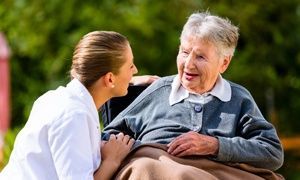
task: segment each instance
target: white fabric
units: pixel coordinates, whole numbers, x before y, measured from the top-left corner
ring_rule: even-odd
[[[172,89],[169,98],[169,103],[171,106],[185,99],[186,99],[191,102],[196,103],[204,104],[210,101],[212,98],[214,96],[224,102],[228,102],[231,98],[231,87],[229,83],[225,79],[224,80],[220,74],[218,77],[216,83],[212,90],[203,94],[198,94],[192,93],[185,89],[181,84],[181,82],[179,77],[177,74],[174,79],[172,85]]]
[[[0,180],[8,180],[53,180],[57,179],[66,180],[84,180],[93,179],[93,173],[99,166],[101,158],[100,155],[100,130],[99,119],[97,109],[91,96],[85,87],[75,78],[65,87],[60,87],[53,91],[49,91],[35,101],[28,121],[25,126],[20,132],[16,138],[14,147],[8,164],[0,174]]]

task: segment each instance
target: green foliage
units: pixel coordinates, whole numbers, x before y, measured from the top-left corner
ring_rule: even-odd
[[[133,49],[136,64],[140,74],[155,74],[163,76],[176,73],[176,58],[179,42],[179,36],[183,25],[189,15],[194,11],[208,10],[215,14],[229,18],[240,27],[240,41],[231,65],[224,77],[244,85],[250,90],[263,112],[268,118],[277,116],[278,127],[282,133],[287,135],[295,133],[300,125],[300,121],[297,120],[297,111],[300,107],[300,54],[298,50],[300,43],[300,13],[299,0],[276,1],[250,1],[252,2],[226,0],[222,1],[175,0],[171,1],[136,0],[120,1],[114,0],[92,1],[68,0],[63,1],[55,0],[48,1],[42,0],[33,0],[29,1],[19,0],[3,0],[0,6],[0,29],[6,34],[13,53],[11,61],[12,99],[12,127],[23,125],[26,121],[33,103],[36,98],[44,92],[66,83],[74,46],[85,33],[95,30],[114,30],[126,35],[130,41]],[[266,98],[271,98],[272,103],[267,102]],[[273,92],[274,96],[270,96],[267,92]],[[277,115],[272,115],[274,108]]]
[[[288,180],[299,180],[300,178],[299,164],[300,160],[300,156],[299,151],[297,153],[296,151],[294,152],[290,151],[292,152],[286,152],[285,155],[285,162],[283,166],[279,169],[278,173],[282,174]]]
[[[5,136],[4,141],[3,154],[3,161],[0,161],[0,172],[1,170],[4,166],[6,164],[7,164],[11,153],[13,149],[14,142],[17,134],[20,130],[20,128],[16,128],[12,129],[8,130],[8,131]]]
[[[176,65],[175,60],[178,47],[180,30],[188,15],[199,7],[199,3],[193,0],[165,1],[157,1],[147,0],[137,1],[133,0],[129,1],[118,1],[114,0],[96,1],[64,0],[66,1],[52,0],[50,1],[40,0],[25,1],[21,0],[3,0],[0,6],[0,17],[1,19],[0,28],[6,35],[12,50],[11,67],[12,93],[12,123],[13,127],[23,125],[26,121],[29,115],[33,103],[36,98],[49,89],[55,88],[59,85],[65,84],[68,80],[68,71],[71,63],[72,53],[74,47],[81,37],[88,32],[96,30],[110,30],[117,31],[127,36],[131,43],[135,58],[135,62],[139,69],[139,74],[150,74],[167,75],[176,73]]]

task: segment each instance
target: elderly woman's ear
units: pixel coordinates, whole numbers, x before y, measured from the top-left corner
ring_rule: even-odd
[[[220,73],[224,73],[228,67],[231,61],[232,56],[224,56],[224,57],[221,68],[220,69]]]

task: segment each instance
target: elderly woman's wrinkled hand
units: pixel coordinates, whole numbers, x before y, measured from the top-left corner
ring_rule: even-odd
[[[176,138],[167,145],[168,147],[168,152],[172,155],[180,157],[184,156],[193,155],[217,155],[219,147],[218,139],[214,137],[201,134],[198,133],[193,131],[189,132],[181,135]]]

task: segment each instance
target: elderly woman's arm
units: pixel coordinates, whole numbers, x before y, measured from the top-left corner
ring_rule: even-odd
[[[258,167],[266,168],[272,170],[276,170],[282,165],[283,161],[283,151],[280,143],[277,137],[274,129],[271,124],[266,125],[264,122],[252,122],[255,120],[251,119],[246,123],[244,130],[244,137],[222,137],[224,136],[216,137],[210,136],[197,133],[192,131],[181,135],[176,138],[170,143],[168,145],[168,152],[173,155],[180,157],[190,155],[208,155],[213,156],[215,160],[225,162],[229,162],[246,163]]]
[[[240,122],[240,136],[232,137],[233,138],[225,137],[218,137],[219,143],[219,150],[217,160],[222,161],[240,162],[244,162],[259,167],[266,168],[272,170],[276,170],[282,166],[283,162],[283,150],[275,129],[272,124],[268,123],[265,119],[249,115],[245,115]]]
[[[130,84],[135,85],[147,85],[152,83],[156,80],[160,78],[159,76],[153,75],[141,75],[139,76],[133,76],[130,82]]]

